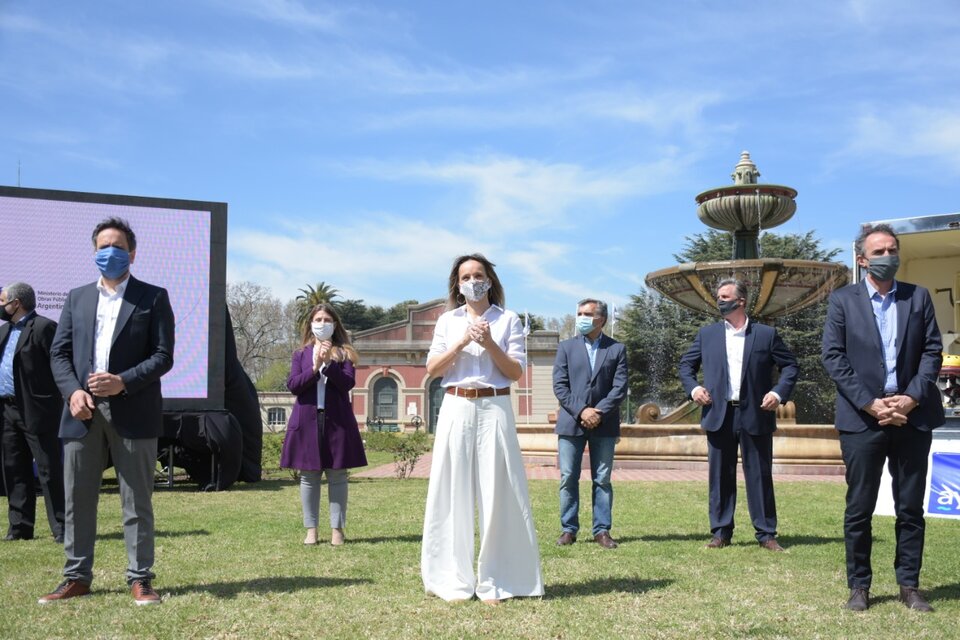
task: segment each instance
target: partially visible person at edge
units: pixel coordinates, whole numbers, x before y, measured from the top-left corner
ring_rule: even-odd
[[[0,329],[0,427],[2,431],[3,473],[7,492],[9,528],[5,537],[6,541],[33,539],[35,531],[37,493],[34,477],[34,461],[46,509],[46,515],[54,541],[63,544],[64,511],[63,466],[58,430],[63,401],[50,369],[50,349],[56,331],[57,323],[36,313],[36,294],[29,284],[17,282],[8,285],[0,293],[0,320],[7,321]]]
[[[563,341],[559,344],[553,370],[553,388],[560,405],[555,431],[558,437],[558,457],[561,475],[559,492],[561,533],[556,544],[563,546],[575,543],[579,527],[579,486],[584,449],[588,445],[592,484],[592,538],[604,549],[615,549],[619,544],[611,537],[613,496],[611,480],[615,446],[620,436],[620,406],[626,395],[628,376],[626,351],[625,346],[602,332],[608,321],[607,304],[601,301],[589,298],[580,301],[577,306],[576,329],[580,335]]]
[[[326,474],[331,534],[330,545],[337,546],[344,544],[348,496],[348,469],[367,465],[363,444],[349,395],[355,384],[355,366],[359,359],[334,307],[326,302],[312,308],[303,331],[301,346],[293,355],[287,387],[297,398],[288,424],[281,455],[281,467],[299,470],[303,523],[306,529],[305,546],[319,543],[317,533],[322,476]]]
[[[51,349],[51,369],[65,401],[59,436],[64,440],[65,514],[65,580],[52,592],[39,599],[41,605],[89,594],[92,580],[97,526],[97,509],[103,472],[109,456],[117,473],[122,509],[123,532],[127,555],[126,580],[137,605],[157,604],[162,600],[152,586],[154,557],[154,518],[152,500],[157,454],[157,439],[162,427],[161,377],[173,367],[175,318],[166,289],[135,279],[129,271],[137,255],[137,238],[125,219],[109,218],[96,225],[92,235],[95,263],[101,274],[98,281],[69,291]]]
[[[856,264],[867,272],[861,282],[841,288],[831,293],[823,335],[822,362],[837,387],[835,425],[839,433],[847,485],[844,525],[847,585],[851,593],[845,608],[861,612],[870,606],[869,591],[872,585],[872,520],[885,463],[890,471],[896,515],[894,568],[901,602],[911,609],[927,612],[933,609],[918,590],[925,533],[923,501],[933,429],[945,424],[945,416],[937,381],[942,360],[942,342],[930,293],[924,288],[894,279],[899,267],[899,241],[890,225],[865,226],[855,241]]]
[[[480,254],[460,256],[454,262],[448,279],[448,310],[438,320],[427,359],[428,375],[442,377],[445,394],[438,417],[426,505],[420,569],[426,592],[448,601],[468,600],[475,596],[490,606],[515,596],[541,596],[543,588],[537,539],[510,395],[510,385],[521,377],[526,361],[522,323],[516,313],[504,309],[504,291],[492,263]],[[474,508],[479,512],[479,554],[474,571]]]
[[[785,551],[776,538],[778,522],[772,473],[773,434],[776,429],[776,409],[790,398],[799,373],[798,361],[785,344],[776,329],[750,320],[746,312],[748,293],[745,283],[732,278],[719,281],[716,290],[717,306],[723,320],[701,328],[692,344],[679,362],[679,374],[682,385],[693,401],[702,407],[701,425],[707,436],[709,508],[711,539],[705,547],[718,550],[730,545],[734,531],[737,487],[736,471],[739,451],[745,480],[749,515],[760,547],[773,552]],[[697,373],[703,365],[703,384],[697,383]],[[773,366],[779,368],[779,379],[773,384]]]

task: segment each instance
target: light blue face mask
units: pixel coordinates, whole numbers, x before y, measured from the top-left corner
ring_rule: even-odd
[[[129,268],[130,262],[130,253],[119,247],[110,246],[97,251],[95,255],[95,261],[98,268],[103,276],[108,279],[116,279],[124,275]]]
[[[594,317],[577,315],[575,325],[578,332],[582,335],[586,335],[593,331],[594,327]]]

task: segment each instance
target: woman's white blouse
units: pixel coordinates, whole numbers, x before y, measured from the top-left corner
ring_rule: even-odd
[[[443,377],[441,384],[445,387],[454,386],[468,388],[498,388],[509,387],[513,381],[499,370],[486,350],[475,342],[470,342],[459,354]],[[516,313],[492,304],[482,316],[489,323],[491,336],[509,357],[519,362],[522,368],[526,366],[526,359],[522,321]],[[461,340],[471,323],[465,305],[441,315],[437,322],[427,360],[446,352],[449,345],[455,345]]]

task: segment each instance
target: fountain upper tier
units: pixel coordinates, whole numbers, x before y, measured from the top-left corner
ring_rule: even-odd
[[[834,288],[848,284],[849,275],[847,267],[839,263],[781,259],[755,259],[745,260],[687,263],[649,273],[645,279],[647,286],[655,289],[675,302],[695,311],[719,316],[714,292],[718,283],[725,278],[735,278],[745,283],[752,295],[748,311],[750,317],[772,318],[794,313],[824,299]]]

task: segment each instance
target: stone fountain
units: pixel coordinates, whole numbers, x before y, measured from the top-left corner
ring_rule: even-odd
[[[769,323],[780,317],[795,313],[823,299],[835,288],[849,282],[849,268],[837,263],[761,257],[759,247],[759,233],[787,222],[795,213],[797,191],[789,187],[758,182],[760,172],[745,150],[732,175],[733,185],[709,189],[696,196],[698,216],[705,225],[733,233],[732,260],[681,264],[646,275],[646,284],[672,300],[692,310],[719,317],[714,293],[717,283],[724,278],[734,277],[746,283],[751,297],[747,306],[749,315]],[[706,468],[706,440],[698,424],[699,408],[694,402],[688,402],[664,417],[656,404],[643,404],[634,415],[634,424],[623,424],[621,439],[616,450],[617,465],[667,469],[688,468]],[[839,474],[843,472],[838,439],[833,425],[797,425],[793,401],[778,409],[778,429],[774,437],[774,472],[781,473]],[[522,449],[527,457],[556,456],[556,438],[548,427],[519,429]]]
[[[844,265],[827,262],[765,258],[760,257],[759,234],[791,219],[795,212],[797,191],[789,187],[757,183],[760,172],[745,150],[732,175],[735,184],[707,190],[696,196],[700,221],[713,228],[733,233],[732,260],[683,264],[652,272],[645,277],[646,284],[672,300],[692,310],[718,316],[714,292],[716,284],[723,278],[735,277],[745,282],[751,293],[748,309],[749,316],[767,320],[797,312],[821,300],[835,288],[849,282],[849,270]]]

